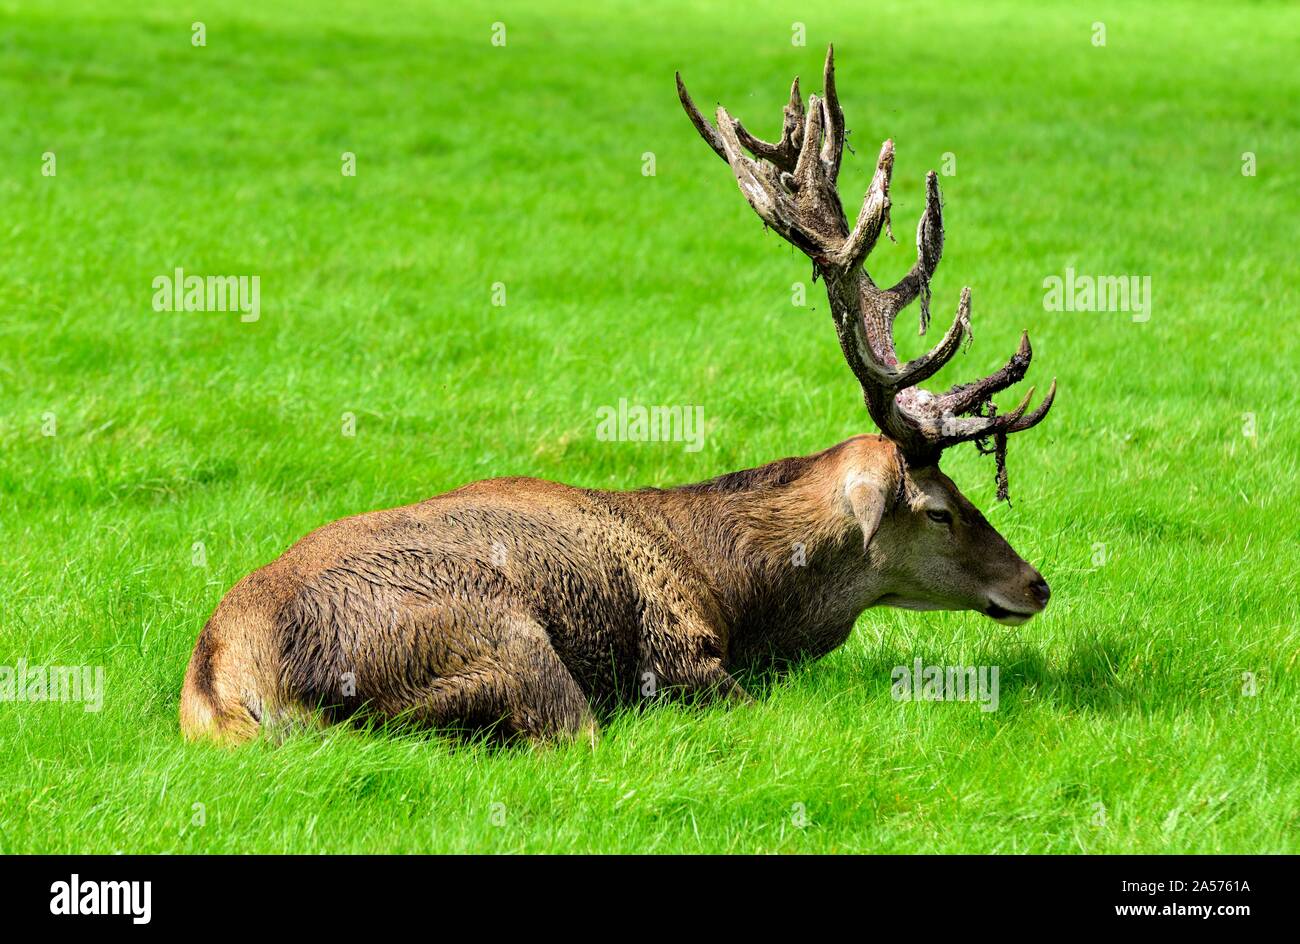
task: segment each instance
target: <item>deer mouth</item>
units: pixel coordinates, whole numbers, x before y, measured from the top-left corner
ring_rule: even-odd
[[[985,615],[999,623],[1013,626],[1023,624],[1034,616],[1036,612],[1026,612],[1007,609],[990,599],[984,611]]]

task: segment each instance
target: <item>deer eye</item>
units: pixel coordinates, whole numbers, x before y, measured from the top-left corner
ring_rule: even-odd
[[[939,523],[951,524],[953,519],[950,512],[941,510],[929,510],[926,515],[932,520]]]

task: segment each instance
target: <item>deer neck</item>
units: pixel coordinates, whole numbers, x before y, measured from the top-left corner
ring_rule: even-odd
[[[665,514],[673,533],[713,588],[720,609],[733,634],[733,644],[805,651],[833,648],[843,640],[857,615],[882,594],[880,570],[864,551],[862,531],[845,505],[844,478],[854,473],[846,467],[844,444],[815,456],[785,460],[661,494],[666,498]]]

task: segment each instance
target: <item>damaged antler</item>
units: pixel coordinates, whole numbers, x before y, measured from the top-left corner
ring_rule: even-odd
[[[936,395],[917,386],[940,370],[970,336],[970,288],[964,288],[953,322],[936,346],[920,357],[900,365],[893,340],[893,323],[903,308],[920,299],[920,333],[925,335],[930,317],[930,284],[942,254],[944,236],[941,198],[935,172],[927,174],[925,207],[917,229],[917,260],[907,275],[889,289],[878,288],[862,265],[882,233],[890,227],[890,182],[894,157],[893,141],[885,140],[854,224],[850,229],[836,188],[845,140],[844,118],[836,89],[832,48],[828,48],[824,74],[824,99],[812,94],[804,110],[795,78],[778,143],[770,143],[755,137],[723,107],[717,108],[715,128],[697,109],[678,74],[677,89],[684,108],[702,137],[731,168],[743,195],[763,221],[811,258],[825,283],[842,351],[861,386],[869,413],[885,435],[898,444],[911,464],[935,464],[944,448],[973,440],[983,448],[991,437],[998,460],[999,497],[1005,497],[1005,436],[1036,426],[1046,415],[1055,397],[1055,380],[1039,407],[1028,412],[1032,389],[1014,410],[999,414],[991,397],[1023,379],[1032,355],[1027,332],[1007,365],[989,376]]]

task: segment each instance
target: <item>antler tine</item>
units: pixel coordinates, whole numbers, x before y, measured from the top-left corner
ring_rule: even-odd
[[[940,449],[963,442],[979,439],[998,433],[1008,433],[1013,425],[1023,417],[1031,401],[1035,389],[1032,385],[1016,408],[1008,413],[989,416],[980,416],[965,418],[954,418],[950,412],[939,410],[939,416],[941,432],[938,445]]]
[[[730,163],[720,136],[699,111],[686,88],[679,71],[675,75],[678,94],[685,111],[700,135],[710,146],[724,162]]]
[[[942,212],[942,201],[936,173],[932,170],[927,173],[925,209],[918,223],[916,236],[917,260],[906,276],[885,293],[893,310],[897,313],[919,296],[921,309],[919,333],[925,335],[929,321],[930,282],[941,260],[944,241],[944,230]]]
[[[1048,413],[1053,403],[1057,388],[1057,381],[1054,377],[1048,392],[1041,403],[1034,411],[1013,423],[1008,429],[1007,433],[1021,432],[1037,425]]]
[[[875,245],[882,229],[888,223],[890,207],[889,188],[894,159],[894,146],[892,140],[886,140],[882,145],[874,175],[867,191],[853,229],[831,259],[832,263],[849,272],[861,266]]]
[[[825,168],[828,179],[833,184],[837,181],[845,142],[845,124],[843,112],[839,102],[835,81],[833,44],[828,45],[823,75],[824,111],[824,136],[820,157]]]
[[[899,370],[897,383],[901,389],[917,385],[935,374],[953,357],[965,338],[970,335],[970,314],[971,296],[969,287],[965,287],[962,292],[958,307],[952,324],[939,343],[929,352],[909,362]]]
[[[820,162],[819,149],[822,136],[825,115],[819,97],[814,94],[809,96],[809,102],[805,120],[801,146],[793,173],[802,185],[815,171],[825,172]]]
[[[758,158],[768,160],[779,169],[788,173],[793,173],[802,145],[805,118],[798,77],[792,83],[790,102],[783,108],[783,125],[780,141],[774,144],[755,137],[736,119],[737,136],[743,146]]]
[[[1032,359],[1032,351],[1027,331],[1023,331],[1017,351],[1006,364],[993,374],[972,383],[955,385],[940,398],[945,409],[955,415],[962,415],[988,401],[992,395],[1009,387],[1023,379]]]

